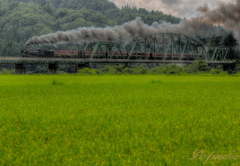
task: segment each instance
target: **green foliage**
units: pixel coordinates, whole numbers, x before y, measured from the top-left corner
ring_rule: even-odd
[[[165,74],[177,74],[181,73],[183,69],[175,64],[170,64],[172,65],[168,65],[162,69],[162,73]]]
[[[5,68],[3,68],[1,72],[0,70],[0,74],[4,74],[8,75],[11,74],[15,74],[15,70],[9,70]]]
[[[209,70],[209,68],[207,62],[204,60],[201,59],[199,60],[194,61],[191,65],[188,66],[187,71],[189,73],[195,73],[204,72],[208,72]]]
[[[237,45],[237,41],[234,37],[233,32],[231,32],[227,34],[226,35],[224,39],[223,38],[224,42],[224,46],[226,46],[232,48],[236,47]]]
[[[121,16],[122,17],[118,18],[118,24],[122,24],[130,20],[132,20],[136,18],[137,17],[141,17],[146,23],[151,25],[152,23],[157,21],[158,22],[164,21],[165,22],[169,22],[174,24],[178,24],[180,21],[180,19],[170,15],[166,15],[159,11],[152,11],[150,12],[143,8],[138,9],[129,7],[123,7],[121,11]]]
[[[33,68],[35,74],[36,73],[47,73],[48,70],[48,66],[46,65],[36,65],[38,66],[34,65],[34,70]]]
[[[170,65],[155,67],[157,68],[153,68],[148,71],[148,74],[181,74],[179,73],[183,72],[183,68],[180,67],[175,64],[170,64]]]
[[[164,66],[160,66],[153,68],[150,69],[148,68],[144,65],[139,65],[134,67],[128,68],[130,67],[125,67],[122,65],[114,65],[112,66],[108,65],[103,68],[96,71],[97,74],[151,74],[155,75],[160,74],[165,74],[169,75],[174,74],[182,75],[191,74],[203,73],[207,73],[209,72],[209,68],[207,63],[203,60],[197,60],[191,65],[188,66],[190,67],[184,68],[180,67],[175,64],[166,65]],[[219,74],[224,71],[223,70],[220,66],[215,69],[214,69],[211,71],[215,73],[213,74]]]
[[[216,68],[212,68],[210,71],[211,74],[223,74],[224,72],[223,67],[221,66],[217,66]]]
[[[209,45],[209,46],[213,47],[220,46],[222,44],[223,36],[218,36],[214,35],[210,38]]]
[[[108,65],[104,66],[104,68],[97,70],[97,74],[122,74],[123,70],[124,70],[124,66],[122,65]]]
[[[235,68],[236,72],[239,73],[240,73],[240,63],[238,63]]]
[[[148,68],[143,65],[140,65],[134,68],[132,68],[133,73],[131,74],[147,74],[147,72]]]
[[[237,41],[234,37],[233,32],[224,32],[226,33],[218,34],[219,35],[214,34],[214,35],[210,37],[209,42],[209,46],[214,47],[219,46],[223,46],[233,48],[236,46],[237,46]]]
[[[78,70],[77,73],[81,75],[90,75],[94,74],[103,75],[142,75],[146,74],[153,75],[157,75],[161,74],[168,75],[178,75],[201,74],[206,74],[210,75],[213,74],[222,75],[226,75],[228,70],[230,69],[223,70],[223,66],[209,67],[205,60],[197,60],[192,63],[192,64],[185,68],[179,66],[175,64],[171,64],[167,65],[159,66],[152,68],[148,68],[145,64],[132,66],[131,67],[123,65],[106,65],[102,68],[91,69],[86,67]],[[28,74],[47,73],[48,68],[47,65],[28,65]],[[74,69],[73,66],[69,65],[62,65],[60,66],[60,70],[61,74],[74,73]],[[239,72],[240,70],[240,65],[236,63],[231,69],[233,74]],[[2,73],[7,74],[13,74],[15,70],[8,71],[8,70],[4,68]]]
[[[144,65],[140,65],[133,68],[126,67],[123,65],[108,65],[104,67],[104,68],[97,71],[98,74],[119,74],[117,75],[122,74],[147,74],[148,68],[147,69]]]
[[[134,72],[132,68],[126,67],[125,67],[122,72],[124,73],[122,74],[133,74],[133,72]]]
[[[91,69],[84,67],[86,68],[80,69],[79,68],[78,73],[81,74],[96,74],[96,70],[95,69]]]

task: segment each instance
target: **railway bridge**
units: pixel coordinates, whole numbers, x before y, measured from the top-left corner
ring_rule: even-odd
[[[94,42],[86,44],[82,50],[87,50],[85,57],[73,58],[60,58],[52,57],[54,58],[38,57],[0,57],[0,64],[15,64],[16,74],[23,74],[25,70],[25,64],[48,64],[49,68],[49,73],[54,75],[57,71],[60,64],[73,64],[79,68],[84,67],[91,63],[102,63],[107,64],[115,63],[119,64],[138,63],[152,63],[163,64],[167,63],[184,64],[191,64],[195,60],[200,59],[204,59],[210,64],[227,65],[232,64],[234,57],[230,53],[231,48],[227,47],[207,47],[200,41],[194,38],[179,34],[171,33],[163,33],[159,34],[156,34],[144,37],[137,38],[130,42]]]

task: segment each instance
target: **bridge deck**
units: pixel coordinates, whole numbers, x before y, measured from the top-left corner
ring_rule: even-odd
[[[193,61],[187,60],[153,60],[133,59],[100,59],[80,58],[43,58],[15,57],[0,57],[0,64],[52,64],[56,63],[61,64],[75,64],[94,63],[170,63],[174,64],[173,63],[179,64],[180,63],[185,64],[189,64],[193,63]],[[207,61],[208,64],[231,64],[235,61]]]

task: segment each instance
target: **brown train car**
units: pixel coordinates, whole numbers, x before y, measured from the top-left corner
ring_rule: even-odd
[[[67,50],[56,50],[52,51],[54,52],[54,57],[63,57],[61,58],[65,57],[69,57],[70,58],[75,57],[79,57],[79,51]]]

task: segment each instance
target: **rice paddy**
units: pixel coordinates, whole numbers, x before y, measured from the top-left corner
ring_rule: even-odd
[[[175,166],[218,165],[235,166],[240,165],[240,76],[151,76],[147,75],[131,76],[82,76],[40,75],[28,76],[0,75],[0,165],[120,165],[162,165]]]

